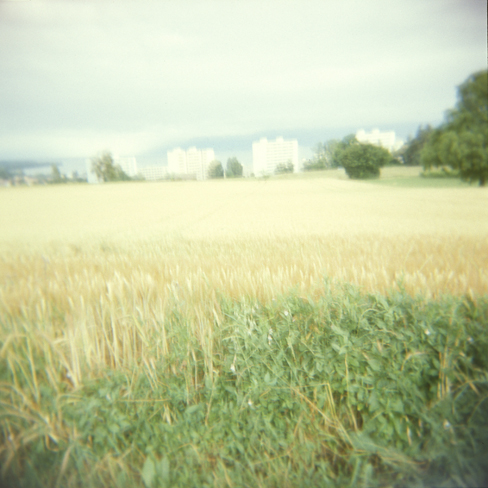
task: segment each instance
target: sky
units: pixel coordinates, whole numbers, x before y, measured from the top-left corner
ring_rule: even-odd
[[[258,0],[66,1],[0,0],[0,160],[43,160],[51,158],[87,158],[107,149],[115,155],[166,159],[166,151],[176,147],[213,147],[219,160],[237,154],[249,166],[252,140],[281,136],[298,139],[302,155],[309,155],[314,144],[364,129],[395,130],[402,139],[415,132],[419,124],[438,124],[456,101],[456,87],[472,73],[487,67],[487,20],[485,0],[296,0]]]

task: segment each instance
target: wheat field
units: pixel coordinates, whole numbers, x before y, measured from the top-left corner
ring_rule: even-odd
[[[464,186],[437,187],[395,186],[399,168],[384,171],[383,184],[348,181],[340,171],[263,180],[139,183],[10,188],[0,190],[0,371],[7,379],[0,383],[2,409],[0,456],[4,463],[3,474],[10,468],[22,477],[29,462],[31,446],[65,454],[46,471],[46,485],[63,482],[67,486],[85,486],[83,472],[99,473],[95,486],[120,485],[116,473],[121,472],[130,486],[141,486],[141,464],[151,459],[132,447],[122,455],[108,454],[100,460],[85,461],[77,475],[70,445],[91,450],[91,430],[81,434],[61,413],[71,411],[82,399],[75,395],[91,381],[106,377],[106,371],[117,371],[127,376],[129,393],[141,381],[149,381],[148,396],[164,379],[185,380],[188,402],[217,378],[228,376],[231,359],[224,356],[231,302],[240,303],[238,315],[246,323],[260,304],[276,308],[279,317],[289,319],[290,292],[311,305],[334,289],[338,291],[339,308],[351,308],[350,296],[340,291],[345,282],[357,287],[360,293],[387,294],[401,288],[403,293],[437,299],[446,294],[470,297],[471,303],[488,294],[488,193],[483,189]],[[165,405],[164,422],[176,422],[180,415]],[[224,463],[217,482],[227,487]],[[304,398],[312,415],[318,408],[312,400]],[[270,465],[280,478],[282,464]],[[348,413],[337,425],[355,418]],[[232,337],[244,334],[237,325]]]
[[[84,372],[105,364],[114,367],[136,361],[158,331],[164,316],[176,307],[189,318],[190,327],[207,342],[207,327],[219,312],[219,297],[258,299],[265,303],[292,289],[304,296],[320,295],[325,277],[332,282],[349,282],[368,292],[386,292],[400,286],[413,295],[421,292],[431,298],[445,293],[474,296],[488,294],[488,192],[475,188],[401,188],[349,181],[336,171],[326,178],[144,183],[66,186],[4,189],[0,192],[1,258],[0,312],[4,324],[21,319],[61,346],[63,361],[75,382]],[[167,346],[159,334],[163,354]],[[11,333],[10,325],[3,329],[3,334]]]

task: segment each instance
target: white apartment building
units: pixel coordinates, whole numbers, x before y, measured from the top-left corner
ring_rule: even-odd
[[[145,180],[150,181],[155,181],[163,179],[168,175],[168,171],[167,167],[160,165],[150,165],[139,168],[139,174],[143,176]]]
[[[168,165],[168,172],[171,174],[187,174],[186,152],[180,148],[176,148],[171,151],[167,151]]]
[[[295,172],[299,172],[298,157],[298,143],[296,139],[290,140],[284,140],[283,137],[279,137],[273,141],[268,141],[266,137],[252,143],[253,153],[253,171],[256,176],[260,176],[273,174],[277,166],[281,163],[286,164],[291,161]]]
[[[396,139],[395,131],[390,131],[380,132],[377,128],[368,133],[362,129],[358,130],[356,134],[356,139],[361,143],[367,143],[383,147],[391,152],[395,151],[403,145],[403,141],[400,139]]]
[[[215,154],[213,149],[197,149],[196,147],[192,147],[185,151],[180,148],[176,148],[167,152],[168,162],[168,171],[170,174],[185,175],[195,175],[197,180],[206,180],[208,168],[211,161],[215,160]]]

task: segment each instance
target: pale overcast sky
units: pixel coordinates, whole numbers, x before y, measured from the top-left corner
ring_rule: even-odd
[[[167,148],[195,146],[238,151],[260,137],[296,137],[303,147],[360,129],[394,130],[404,138],[420,124],[441,122],[445,110],[455,105],[457,88],[472,72],[487,68],[486,0],[353,0],[311,1],[254,0],[80,1],[0,1],[0,159],[89,157],[106,148],[119,155],[165,156]]]

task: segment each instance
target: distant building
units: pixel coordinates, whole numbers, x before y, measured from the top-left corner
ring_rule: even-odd
[[[274,173],[278,164],[286,164],[292,162],[295,172],[299,171],[298,160],[298,143],[296,139],[290,140],[284,140],[283,137],[279,137],[273,141],[269,141],[265,138],[261,138],[259,141],[253,142],[252,146],[253,152],[253,171],[256,176],[269,175]]]
[[[379,129],[374,129],[369,133],[362,129],[359,129],[356,134],[356,139],[361,143],[367,143],[383,147],[389,151],[392,152],[398,149],[403,145],[403,141],[400,139],[396,139],[395,131],[390,131],[380,132]]]
[[[168,172],[168,168],[164,166],[160,165],[149,165],[151,166],[146,166],[139,168],[139,174],[143,176],[147,181],[155,181],[163,179],[167,176]]]
[[[192,147],[185,151],[180,148],[176,148],[167,152],[168,162],[168,173],[175,175],[194,175],[197,180],[206,180],[208,168],[211,161],[215,160],[215,154],[213,149],[197,149],[196,147]]]
[[[176,148],[171,151],[167,151],[168,165],[168,172],[172,174],[187,174],[186,152],[180,148]]]

